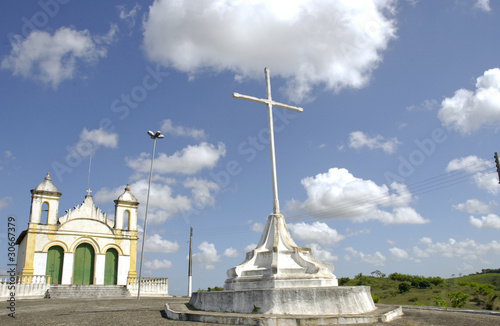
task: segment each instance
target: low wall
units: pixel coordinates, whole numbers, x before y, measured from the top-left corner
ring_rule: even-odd
[[[13,297],[12,293],[14,293],[15,299],[39,299],[44,298],[47,292],[50,288],[50,276],[47,275],[19,276],[0,275],[0,300],[5,300]],[[151,277],[141,278],[140,296],[152,296],[153,297],[168,296],[168,278]],[[139,283],[138,278],[127,278],[127,289],[132,296],[137,296]]]
[[[46,275],[19,276],[19,275],[14,276],[0,275],[0,299],[4,300],[14,296],[17,299],[32,299],[43,298],[50,287],[50,276]]]
[[[149,296],[153,297],[164,296],[169,296],[168,291],[168,278],[150,277],[142,277],[141,280],[140,292],[140,296]],[[128,277],[127,280],[127,288],[132,296],[137,296],[138,292],[139,278],[135,277]]]

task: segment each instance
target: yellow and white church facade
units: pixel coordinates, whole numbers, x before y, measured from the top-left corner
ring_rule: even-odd
[[[75,285],[113,285],[127,285],[127,278],[136,278],[137,228],[137,211],[139,203],[127,184],[124,191],[115,201],[115,213],[114,220],[108,219],[108,216],[95,206],[89,190],[82,204],[66,211],[65,215],[58,217],[59,201],[61,194],[53,184],[48,173],[46,177],[35,189],[31,190],[32,198],[28,228],[19,235],[16,244],[18,244],[17,271],[21,276],[42,275],[50,275],[50,284]]]

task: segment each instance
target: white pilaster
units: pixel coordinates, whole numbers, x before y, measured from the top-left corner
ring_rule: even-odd
[[[96,254],[95,257],[95,267],[94,276],[96,284],[97,285],[103,285],[104,283],[105,262],[105,254]]]
[[[118,268],[117,281],[117,285],[125,285],[127,284],[127,280],[130,264],[130,256],[126,256],[120,255],[118,257]]]
[[[46,272],[47,254],[46,252],[35,252],[34,254],[33,269],[33,275],[45,275]]]
[[[72,283],[73,269],[74,258],[74,254],[66,252],[64,253],[63,266],[62,277],[61,284],[64,285],[71,285]]]

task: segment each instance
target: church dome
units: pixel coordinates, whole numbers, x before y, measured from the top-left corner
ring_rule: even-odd
[[[48,172],[45,178],[35,189],[35,191],[57,192],[58,192],[57,188],[56,187],[51,181],[51,179],[49,174]]]
[[[138,201],[135,196],[134,196],[130,190],[129,184],[127,184],[125,188],[125,191],[118,197],[118,201],[121,202],[138,202]]]

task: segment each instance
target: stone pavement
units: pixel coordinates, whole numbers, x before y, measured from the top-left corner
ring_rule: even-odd
[[[0,311],[0,325],[135,325],[196,326],[217,324],[205,324],[192,322],[174,321],[165,318],[164,305],[168,302],[174,304],[187,300],[179,297],[157,298],[151,298],[143,297],[138,301],[134,298],[106,299],[52,299],[20,300],[16,301],[16,319],[8,317],[7,302],[4,302]],[[492,315],[463,313],[459,312],[404,309],[404,316],[396,319],[391,322],[382,324],[356,324],[360,325],[417,326],[487,326],[500,325],[500,314]]]

